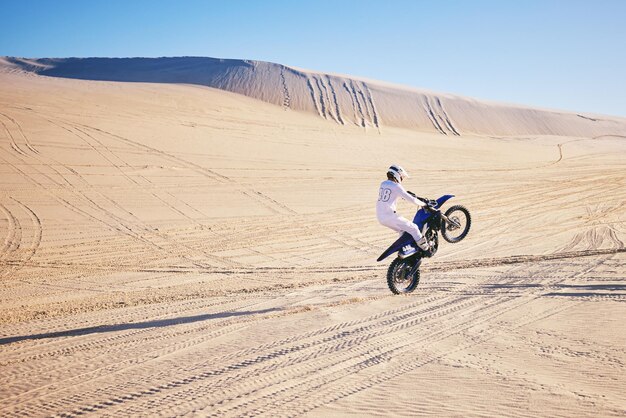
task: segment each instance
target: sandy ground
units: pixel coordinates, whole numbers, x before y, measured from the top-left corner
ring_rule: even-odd
[[[379,123],[347,124],[208,87],[183,85],[101,82],[41,77],[16,73],[0,75],[0,415],[7,416],[79,415],[314,416],[623,416],[626,412],[626,253],[626,155],[625,122],[617,118],[577,136],[465,134],[457,135],[397,128]],[[474,224],[468,238],[455,245],[444,243],[436,257],[423,263],[421,284],[413,295],[393,297],[385,285],[386,265],[374,261],[396,236],[375,222],[374,203],[386,167],[395,161],[413,172],[406,188],[428,198],[450,193],[471,210]],[[410,217],[412,208],[405,204],[400,210]]]

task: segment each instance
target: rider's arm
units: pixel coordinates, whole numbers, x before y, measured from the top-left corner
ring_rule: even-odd
[[[399,193],[401,197],[405,200],[410,202],[418,206],[422,207],[426,206],[426,203],[418,199],[407,192],[402,185],[398,184],[397,183]]]

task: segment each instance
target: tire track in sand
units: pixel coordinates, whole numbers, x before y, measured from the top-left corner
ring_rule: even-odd
[[[405,306],[370,316],[367,323],[363,318],[345,322],[226,355],[210,358],[204,355],[206,361],[197,363],[198,354],[192,351],[176,357],[176,376],[172,379],[171,370],[151,367],[146,363],[142,363],[122,374],[116,373],[110,385],[97,384],[100,390],[93,392],[88,388],[95,386],[84,380],[77,381],[78,386],[87,385],[80,395],[65,397],[61,390],[55,397],[55,403],[44,399],[24,407],[33,412],[56,413],[62,411],[74,413],[97,411],[113,414],[122,413],[147,413],[174,407],[202,413],[227,413],[239,415],[280,413],[297,408],[308,410],[334,400],[333,396],[347,396],[345,389],[354,384],[350,380],[355,373],[368,372],[374,367],[386,366],[382,372],[374,374],[376,378],[385,380],[422,366],[412,361],[422,361],[431,353],[427,351],[410,362],[411,367],[388,364],[389,359],[409,356],[416,349],[424,349],[453,335],[466,334],[477,327],[487,328],[476,333],[480,338],[471,340],[468,346],[479,343],[481,338],[491,338],[493,333],[489,328],[489,321],[541,297],[544,290],[530,288],[524,297],[504,286],[499,293],[476,296],[476,292],[487,282],[493,282],[493,277],[484,277],[480,282],[467,284],[453,294],[448,293],[412,302]],[[162,372],[141,377],[141,370],[158,370]],[[361,380],[356,388],[362,390],[370,386]],[[547,270],[543,267],[537,269],[535,275],[542,276]],[[440,318],[451,318],[442,330]],[[545,317],[554,313],[542,311],[536,314]],[[505,277],[502,286],[511,280]],[[528,317],[520,316],[521,320],[528,321]],[[276,403],[283,404],[276,409]],[[223,365],[216,369],[215,364]]]
[[[21,125],[17,120],[10,116],[4,113],[0,112],[0,116],[3,116],[11,122],[16,128],[22,138],[25,145],[32,153],[39,154],[39,151],[36,149],[34,147],[30,141],[29,137],[25,134]],[[6,125],[5,126],[6,130],[14,141],[13,135],[11,135]],[[21,151],[25,154],[27,153]],[[17,147],[17,143],[16,144]]]
[[[119,397],[94,406],[88,406],[83,410],[88,411],[94,408],[98,410],[123,402],[141,398],[170,390],[174,391],[168,401],[162,401],[168,404],[182,398],[188,399],[194,397],[193,393],[199,391],[202,399],[206,399],[206,393],[221,388],[230,388],[234,382],[246,381],[245,376],[266,375],[270,372],[296,367],[300,364],[323,355],[330,355],[348,347],[360,347],[364,344],[390,332],[390,327],[399,327],[396,341],[405,343],[406,321],[411,322],[417,317],[419,322],[423,322],[428,316],[429,311],[445,308],[445,312],[439,312],[439,316],[452,314],[460,309],[467,314],[461,317],[477,317],[468,313],[474,312],[466,310],[473,306],[476,309],[483,309],[482,299],[474,300],[467,295],[475,293],[475,289],[482,284],[467,285],[465,294],[446,295],[445,297],[430,298],[430,302],[422,300],[395,310],[395,316],[389,316],[390,312],[374,315],[379,321],[368,326],[358,325],[363,320],[351,321],[352,331],[346,328],[346,324],[340,324],[321,330],[322,333],[332,330],[330,336],[320,343],[316,337],[312,342],[307,342],[306,338],[312,335],[320,335],[319,331],[289,338],[278,343],[255,348],[242,352],[233,353],[226,358],[210,360],[203,366],[235,361],[236,366],[229,366],[226,371],[217,374],[221,376],[236,370],[242,370],[253,366],[266,365],[261,370],[249,368],[245,375],[225,377],[219,382],[212,382],[210,388],[202,384],[200,388],[195,387],[191,393],[179,393],[178,388],[192,386],[212,378],[215,374],[205,375],[177,376],[179,380],[138,392],[133,392],[128,399]],[[309,371],[311,375],[317,375],[320,369],[336,366],[325,364]],[[297,345],[285,352],[285,341],[294,341]],[[148,385],[159,379],[153,375],[143,383]],[[387,339],[378,346],[382,349],[391,346]],[[285,384],[280,382],[264,382],[272,387]],[[199,365],[195,364],[188,369],[187,373],[195,372]],[[349,352],[345,361],[355,357],[359,353]],[[501,301],[516,300],[518,296],[512,297],[504,296]],[[234,398],[239,399],[248,398],[248,393]],[[274,364],[277,358],[285,360],[278,364]],[[268,355],[268,351],[275,353],[277,355]],[[320,344],[326,344],[325,348],[320,348]],[[287,376],[289,382],[295,378]],[[346,338],[355,336],[353,341]],[[267,390],[262,388],[252,392]],[[483,315],[483,317],[491,317],[494,315]],[[182,366],[177,369],[184,372]],[[294,359],[295,353],[300,353]],[[286,354],[291,356],[286,360]],[[184,364],[183,358],[179,364]],[[400,314],[401,309],[406,312]],[[436,329],[441,329],[433,324]]]
[[[95,271],[108,271],[120,267],[137,272],[164,273],[222,273],[253,274],[263,272],[287,273],[294,274],[317,273],[350,272],[366,272],[387,271],[387,263],[375,265],[351,266],[313,266],[247,267],[230,270],[219,268],[192,268],[178,265],[174,266],[163,266],[151,268],[135,268],[131,265],[117,264],[105,265],[73,263],[67,262],[42,262],[32,263],[26,265],[33,267],[65,269],[71,267],[81,268],[92,265]],[[626,248],[614,248],[612,249],[594,249],[578,251],[571,251],[540,255],[516,255],[500,257],[453,261],[433,262],[422,264],[422,272],[439,272],[486,267],[494,267],[513,264],[526,264],[535,262],[615,254],[626,252]],[[315,284],[334,282],[334,278],[324,282],[316,281]]]
[[[307,382],[307,377],[302,375],[258,389],[252,390],[227,399],[237,405],[227,409],[219,409],[225,402],[221,400],[200,410],[201,413],[213,413],[217,414],[232,413],[236,415],[284,414],[288,415],[299,407],[298,413],[302,413],[333,400],[337,393],[346,394],[346,388],[353,387],[353,382],[346,382],[342,387],[330,386],[323,395],[321,390],[342,379],[349,379],[352,375],[377,365],[384,365],[383,381],[411,370],[402,366],[399,370],[387,366],[387,361],[395,357],[414,359],[411,355],[415,348],[420,346],[420,340],[396,347],[391,344],[384,344],[372,351],[384,354],[372,357],[369,350],[362,361],[344,370],[338,370],[329,365],[310,371],[311,380]],[[463,325],[457,328],[445,326],[445,331],[436,326],[425,331],[420,328],[417,332],[425,344],[424,348],[445,338],[465,333],[470,329],[483,325],[486,329],[478,333],[479,337],[463,348],[469,347],[493,336],[487,323],[495,318],[529,303],[543,295],[535,294],[525,298],[505,295],[503,303],[493,303],[498,309],[479,314],[470,310],[454,313],[468,319],[469,328]],[[566,306],[552,311],[540,312],[537,318],[532,318],[523,324],[513,324],[517,327],[555,314],[570,307]],[[451,331],[441,339],[427,333],[432,330],[436,333]],[[368,379],[360,379],[361,390],[371,386]],[[477,286],[468,286],[464,294],[471,294]],[[329,351],[335,353],[342,349],[335,347]],[[350,355],[344,360],[349,361],[356,356]],[[262,371],[257,376],[267,376]],[[255,394],[260,394],[260,398],[255,398]],[[477,309],[490,309],[483,306]],[[298,382],[291,385],[287,382]],[[416,368],[424,364],[416,364]],[[488,297],[495,297],[491,295],[484,295]],[[377,379],[382,376],[377,374]],[[564,280],[561,276],[558,280]],[[386,373],[391,369],[392,373]],[[293,405],[288,404],[291,400]],[[317,401],[312,400],[317,397]]]
[[[128,393],[128,387],[132,385],[137,386],[137,378],[130,378],[131,382],[122,376],[120,381],[110,386],[102,387],[97,391],[99,395],[91,394],[87,390],[79,396],[75,396],[70,399],[58,399],[57,406],[65,403],[65,407],[59,410],[69,411],[68,406],[77,402],[81,402],[100,397],[108,393],[112,400],[106,400],[93,405],[87,405],[71,413],[93,409],[101,410],[129,399],[133,400],[154,394],[166,390],[171,390],[181,387],[186,387],[191,384],[199,381],[203,381],[212,376],[225,374],[255,365],[265,365],[267,361],[278,361],[286,354],[299,352],[320,345],[314,341],[307,344],[297,344],[291,348],[284,348],[278,347],[269,353],[265,352],[256,355],[251,359],[244,359],[239,356],[227,355],[236,362],[212,372],[206,372],[198,374],[198,365],[184,366],[185,359],[178,359],[181,363],[175,380],[168,380],[169,372],[165,370],[157,375],[145,376],[140,377],[141,386],[149,388],[136,392]],[[332,332],[327,341],[342,345],[339,341],[346,334],[342,332]],[[221,364],[221,359],[212,359],[202,362],[202,366],[212,368],[212,364]],[[18,403],[26,402],[41,393],[34,392]],[[45,401],[42,406],[44,410],[55,406]],[[131,376],[137,376],[136,372],[131,369],[127,374]],[[75,383],[84,382],[87,376],[83,376]],[[157,386],[153,386],[160,380],[165,382]],[[197,354],[191,353],[190,358],[197,358]],[[41,409],[37,406],[36,410],[42,413]],[[274,364],[272,370],[280,365]],[[152,361],[150,356],[146,361]]]
[[[0,255],[0,261],[8,257],[12,253],[19,249],[22,236],[22,230],[19,221],[7,207],[0,203],[0,210],[6,215],[8,231]],[[5,265],[4,261],[2,264]]]
[[[297,213],[285,205],[256,190],[243,190],[242,193],[249,197],[256,198],[257,201],[270,202],[270,205],[265,205],[268,207],[280,208],[280,211],[275,211],[276,213],[292,215],[297,215]],[[338,239],[334,234],[325,234],[324,238],[337,244],[342,247],[349,247],[357,250],[361,250],[361,245],[352,245],[346,242],[346,239]],[[298,220],[296,221],[302,230],[309,231],[316,228],[308,222],[304,222]],[[197,222],[192,219],[189,220],[195,223]],[[75,129],[79,129],[78,127],[74,127]]]
[[[185,167],[219,183],[223,184],[227,184],[234,189],[254,200],[274,213],[286,215],[293,215],[297,213],[284,204],[273,199],[261,192],[246,186],[224,175],[220,174],[215,171],[191,162],[161,150],[107,131],[102,129],[91,126],[79,124],[77,125],[86,129],[106,135],[121,142],[143,151],[148,151],[148,155],[158,156],[167,160],[173,161]]]
[[[206,314],[206,308],[226,304],[222,301],[208,304],[195,316],[201,317],[215,315],[215,320],[197,321],[186,323],[182,320],[180,326],[170,326],[160,330],[159,322],[176,324],[177,317],[172,319],[172,312],[168,312],[162,319],[152,319],[154,326],[131,328],[129,332],[117,331],[107,338],[107,325],[93,326],[94,334],[77,332],[76,338],[81,339],[84,334],[88,341],[67,346],[62,340],[64,333],[60,332],[57,338],[50,337],[51,350],[39,352],[47,344],[37,344],[27,346],[37,354],[22,356],[23,344],[16,344],[12,351],[2,352],[3,358],[12,352],[21,355],[2,362],[2,368],[11,365],[11,375],[7,375],[2,391],[8,393],[15,393],[22,385],[18,379],[35,373],[39,375],[49,373],[69,375],[66,379],[47,382],[30,390],[14,395],[3,397],[5,401],[11,399],[17,404],[21,403],[20,399],[45,394],[51,386],[58,387],[61,383],[76,380],[95,379],[131,368],[155,358],[169,355],[207,342],[224,335],[242,330],[254,322],[292,313],[288,310],[281,312],[273,312],[269,309],[252,312],[251,309],[266,302],[255,299],[229,303],[224,313],[234,313],[230,315],[226,314],[220,319],[221,310],[214,314]],[[60,367],[53,361],[60,356],[75,356],[71,363]],[[133,357],[111,363],[112,358],[123,359],[128,352],[133,352]],[[89,338],[89,336],[98,336],[101,331],[106,338]],[[239,316],[235,313],[248,311],[249,314]],[[17,376],[14,382],[8,378]],[[186,309],[180,313],[189,313]],[[89,352],[94,352],[90,357]]]
[[[43,230],[40,218],[28,206],[14,198],[10,197],[11,200],[16,203],[21,210],[28,215],[33,232],[31,237],[25,238],[25,231],[24,220],[20,221],[14,212],[9,209],[6,205],[0,204],[0,209],[7,216],[9,229],[2,252],[0,254],[0,264],[3,268],[0,277],[5,277],[26,266],[30,260],[35,254],[40,246],[42,238]]]
[[[141,336],[155,330],[157,321],[162,320],[166,321],[176,315],[182,316],[198,309],[203,313],[220,307],[220,312],[232,312],[244,310],[248,310],[261,303],[257,299],[250,296],[236,301],[222,300],[207,303],[202,300],[193,300],[182,304],[174,310],[170,309],[165,303],[155,307],[145,307],[141,310],[157,311],[150,314],[151,322],[155,322],[155,327],[146,327],[93,340],[83,341],[83,335],[97,334],[109,327],[116,326],[110,324],[122,324],[129,321],[129,314],[124,311],[107,313],[105,321],[98,316],[81,324],[84,334],[80,332],[71,332],[64,323],[60,325],[59,320],[52,320],[48,326],[43,327],[49,331],[38,336],[36,335],[31,338],[9,337],[2,338],[3,343],[0,347],[0,353],[4,359],[1,364],[27,363],[44,359],[48,360],[60,356],[100,349],[104,346],[108,354],[119,346],[132,346],[147,341],[157,339],[161,336]],[[77,337],[77,342],[72,345],[58,339],[64,335]],[[169,335],[177,337],[190,333],[186,330],[180,332],[176,331]],[[203,330],[213,328],[215,323],[197,328]],[[13,344],[22,341],[30,341],[27,347],[23,344]],[[158,311],[167,312],[159,315]],[[135,340],[129,339],[137,337],[142,337]],[[254,302],[250,303],[251,298]]]
[[[501,306],[506,302],[518,300],[510,297],[492,298],[486,302],[479,298],[457,296],[435,307],[418,309],[404,315],[404,319],[387,318],[369,327],[359,327],[350,332],[344,331],[336,332],[327,338],[315,340],[312,344],[302,343],[291,348],[281,348],[247,359],[237,356],[238,360],[221,368],[197,373],[197,363],[193,375],[158,385],[130,394],[133,400],[159,393],[159,397],[146,405],[131,404],[129,410],[119,409],[128,398],[118,397],[87,406],[80,410],[101,409],[108,405],[114,406],[113,412],[137,411],[137,406],[144,412],[148,412],[153,408],[175,405],[180,399],[186,399],[185,404],[201,398],[205,412],[220,414],[230,413],[254,415],[265,411],[259,406],[269,399],[274,401],[283,391],[302,393],[303,385],[308,390],[327,384],[331,381],[346,377],[380,363],[382,352],[389,356],[399,355],[414,348],[416,343],[421,341],[436,342],[476,325],[475,317],[489,320],[530,301],[520,301],[512,306]],[[454,326],[446,327],[444,336],[435,322],[442,316],[452,316],[463,319]],[[407,337],[419,335],[416,340]],[[234,405],[224,408],[229,402]],[[163,396],[165,391],[172,392]]]
[[[10,131],[6,123],[1,119],[0,118],[0,123],[3,127],[5,132],[6,132],[6,137],[9,139],[11,148],[17,153],[21,155],[27,155],[27,153],[23,150],[21,148],[17,143],[14,136],[13,135]]]
[[[496,333],[487,328],[469,341],[449,350],[428,350],[433,345],[431,341],[425,340],[422,345],[422,355],[418,357],[414,356],[415,347],[411,346],[404,350],[395,351],[389,350],[381,352],[377,356],[357,364],[350,370],[342,375],[329,375],[324,379],[320,379],[316,382],[301,384],[291,389],[289,394],[285,389],[273,394],[261,405],[251,405],[253,415],[264,416],[286,416],[299,415],[313,410],[323,405],[331,403],[418,369],[426,365],[455,353],[483,343],[494,338]],[[538,313],[515,324],[514,329],[548,318],[571,308],[571,306],[559,307]],[[475,321],[474,325],[463,329],[457,329],[455,333],[447,333],[447,337],[453,337],[459,333],[466,333],[474,328],[486,325],[487,320]],[[377,366],[382,370],[375,374],[370,373],[367,379],[358,380],[353,378],[355,374]],[[401,356],[405,361],[401,364],[394,367],[387,367],[388,362]],[[503,315],[506,311],[495,315]],[[271,399],[278,396],[279,400]],[[442,341],[445,337],[434,342]]]
[[[117,226],[79,208],[75,205],[64,199],[54,196],[55,200],[59,201],[69,208],[93,219],[149,245],[153,246],[158,250],[167,254],[171,254],[171,250],[163,247],[163,241],[175,247],[186,246],[182,243],[176,242],[160,234],[155,233],[153,229],[145,225],[133,214],[129,212],[107,196],[97,191],[98,195],[122,211],[135,218],[144,233],[137,233],[128,221],[116,215],[111,211],[106,209],[67,179],[58,169],[42,160],[39,156],[33,156],[39,161],[54,172],[63,180],[64,184],[59,182],[45,173],[40,173],[61,187],[76,194],[82,200],[106,218],[110,218]],[[113,168],[117,168],[128,180],[132,184],[140,185],[130,177],[99,149],[89,142],[84,135],[89,135],[77,127],[72,126],[69,128],[60,122],[58,123],[40,115],[46,121],[65,130],[71,134],[77,137],[103,158],[110,163]],[[203,258],[212,260],[220,264],[232,267],[239,264],[213,255],[201,250]],[[84,184],[87,189],[91,189],[91,185],[76,171],[53,159],[52,160],[58,165],[68,170],[80,181]],[[187,258],[187,252],[197,250],[187,247],[178,254],[183,258]],[[114,155],[105,145],[90,136],[104,150]],[[16,170],[24,174],[27,178],[31,178],[13,164],[11,164]],[[203,266],[194,260],[190,260],[193,265]],[[36,184],[45,189],[41,184],[33,180]],[[76,129],[75,133],[71,128]]]
[[[366,323],[369,321],[382,318],[386,315],[392,313],[397,313],[410,308],[422,307],[429,301],[423,301],[411,304],[407,307],[390,311],[372,316],[372,317],[346,323],[345,326],[355,326],[361,323]],[[340,329],[344,327],[335,325],[322,330],[307,334],[306,337],[309,337],[322,334]],[[280,344],[287,342],[299,342],[304,336],[299,336],[297,337],[292,337],[280,342]],[[241,354],[249,354],[257,352],[259,348],[256,348],[251,351]],[[267,349],[272,347],[276,347],[276,344],[271,344],[273,345],[261,347]],[[233,357],[232,355],[228,357],[235,361],[239,356],[239,355]],[[434,301],[438,298],[431,298],[430,301]]]
[[[71,127],[81,134],[75,134],[94,150],[98,152],[109,164],[119,172],[132,184],[136,185],[140,190],[144,189],[143,185],[125,172],[121,166],[114,162],[112,158],[118,159],[124,165],[129,168],[131,167],[127,162],[96,138],[79,127],[73,126]],[[162,233],[156,234],[153,229],[134,214],[121,206],[117,202],[102,193],[101,196],[135,220],[135,225],[140,226],[144,234],[155,235],[160,239],[164,239],[173,246],[182,246],[186,252],[197,252],[198,250],[189,246]],[[177,207],[169,203],[153,191],[149,191],[148,193],[167,207],[174,212],[179,214],[189,222],[205,229],[205,225],[199,222],[182,211]],[[200,249],[201,256],[212,261],[231,267],[239,266],[240,264],[222,257],[219,257]],[[84,138],[86,137],[96,142],[102,150],[99,149]],[[104,152],[110,153],[112,159],[106,156]],[[151,182],[140,175],[146,182],[151,183]]]
[[[33,257],[39,248],[41,244],[43,236],[43,228],[41,220],[37,214],[28,206],[15,198],[11,197],[11,199],[15,202],[27,213],[30,218],[34,230],[33,232],[33,236],[30,243],[29,242],[29,247],[26,251],[26,256],[21,259],[19,268],[24,267],[27,262]]]

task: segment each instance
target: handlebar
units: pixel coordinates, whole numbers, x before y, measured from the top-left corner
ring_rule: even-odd
[[[430,208],[434,207],[438,205],[438,203],[436,200],[418,196],[414,193],[410,191],[408,191],[406,192],[415,198],[425,203],[426,203],[427,206],[425,207],[430,207]]]

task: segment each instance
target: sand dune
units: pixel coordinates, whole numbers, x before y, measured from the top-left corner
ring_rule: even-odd
[[[100,415],[117,416],[176,415],[217,416],[624,416],[626,279],[625,275],[626,123],[621,119],[497,105],[337,76],[312,73],[272,64],[204,59],[174,59],[166,71],[162,60],[3,60],[0,84],[0,416]],[[374,262],[396,235],[375,222],[374,206],[378,184],[388,163],[399,162],[413,172],[406,188],[428,197],[449,193],[472,211],[474,224],[468,238],[456,245],[444,244],[435,258],[424,261],[420,287],[409,297],[392,296],[385,284],[386,264]],[[400,211],[408,216],[413,208],[401,204]]]
[[[594,137],[608,133],[626,135],[625,119],[546,110],[510,105],[483,102],[468,98],[430,92],[373,81],[303,70],[268,62],[200,57],[144,58],[94,58],[28,59],[4,57],[7,67],[47,76],[93,80],[137,82],[197,84],[238,93],[289,109],[312,113],[341,125],[350,125],[379,130],[385,126],[398,127],[455,136],[464,134],[517,135],[562,135],[586,137]]]

